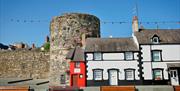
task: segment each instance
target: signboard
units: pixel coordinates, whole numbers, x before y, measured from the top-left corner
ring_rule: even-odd
[[[75,68],[74,71],[74,73],[80,73],[80,68]]]

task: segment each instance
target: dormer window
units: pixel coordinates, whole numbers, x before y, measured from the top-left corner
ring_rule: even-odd
[[[153,42],[151,43],[158,44],[159,42],[159,37],[156,35],[153,36],[151,41]]]
[[[155,43],[159,43],[159,38],[157,37],[153,37],[152,42]]]

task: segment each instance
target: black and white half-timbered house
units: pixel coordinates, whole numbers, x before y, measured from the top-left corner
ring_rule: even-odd
[[[132,35],[138,46],[139,52],[139,60],[140,64],[139,65],[140,77],[142,81],[141,85],[142,84],[153,84],[162,85],[167,84],[176,85],[180,85],[180,29],[138,29],[137,22],[137,17],[134,17],[133,22],[133,33]]]
[[[133,23],[132,25],[133,29],[132,37],[126,38],[90,38],[86,39],[85,56],[87,81],[86,85],[89,86],[115,85],[135,85],[139,84],[144,85],[148,84],[161,85],[167,84],[176,85],[180,85],[180,29],[138,29],[138,21],[137,17],[133,17]]]
[[[129,84],[133,84],[137,81],[135,80],[140,80],[139,76],[138,68],[139,70],[138,63],[139,65],[138,58],[138,49],[136,45],[133,41],[133,38],[88,38],[86,41],[86,50],[85,48],[86,59],[87,79],[87,86],[91,86],[91,85],[95,86],[104,85],[116,85]]]
[[[180,29],[178,30],[173,30],[157,29],[153,30],[141,29],[139,31],[135,32],[135,35],[137,39],[139,44],[140,54],[141,54],[139,59],[141,62],[140,61],[141,66],[142,76],[144,80],[144,84],[166,84],[179,85],[180,81],[180,39]]]

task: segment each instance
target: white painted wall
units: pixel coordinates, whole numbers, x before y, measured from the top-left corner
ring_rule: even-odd
[[[124,69],[131,68],[135,69],[135,79],[138,80],[139,80],[138,73],[139,75],[138,68],[138,64],[137,60],[131,61],[114,61],[111,60],[107,61],[88,61],[87,64],[88,68],[87,66],[87,76],[88,76],[87,80],[92,80],[93,78],[93,71],[91,70],[99,68],[102,69],[104,69],[103,74],[103,79],[106,80],[108,79],[108,69],[114,68],[119,69],[119,80],[124,80],[125,78],[125,74]]]
[[[153,76],[152,75],[152,69],[157,68],[162,68],[164,69],[163,74],[164,72],[164,78],[167,79],[168,79],[167,64],[168,63],[180,63],[180,45],[141,45],[142,49],[142,51],[141,49],[143,60],[142,58],[143,64],[143,72],[144,72],[143,76],[145,80],[152,80]],[[162,50],[162,58],[163,62],[151,62],[151,50]],[[145,62],[145,61],[149,61],[150,62]],[[173,62],[176,61],[178,62]]]
[[[164,78],[165,79],[167,80],[168,78],[168,73],[167,68],[168,70],[167,66],[167,63],[180,63],[180,62],[144,62],[143,65],[143,69],[144,67],[143,72],[144,72],[143,76],[145,80],[152,80],[153,78],[152,73],[153,75],[152,70],[152,69],[159,68],[165,69],[163,70]]]
[[[143,74],[144,80],[152,80],[152,73],[151,62],[145,62],[141,65],[143,66],[143,70],[141,70],[145,73]]]
[[[143,59],[142,60],[143,62],[142,67],[143,65],[143,69],[142,71],[144,72],[143,76],[145,80],[152,80],[153,76],[152,75],[152,69],[157,68],[162,68],[164,69],[163,74],[164,72],[164,78],[167,79],[168,79],[167,64],[168,63],[180,63],[180,61],[178,62],[174,62],[180,60],[180,45],[141,45],[142,49],[142,51],[141,49]],[[122,61],[123,58],[124,60],[124,54],[122,53],[105,53],[104,52],[103,57],[106,61],[88,61],[87,66],[88,66],[87,71],[88,69],[88,74],[87,72],[88,77],[87,80],[92,80],[93,74],[92,69],[94,69],[99,68],[104,69],[103,74],[103,79],[106,80],[108,79],[108,74],[107,70],[112,68],[116,68],[120,70],[119,74],[119,78],[120,80],[124,80],[125,78],[125,74],[124,69],[129,68],[131,68],[136,69],[135,73],[135,77],[137,80],[139,79],[138,74],[138,63],[135,59],[135,61]],[[162,50],[162,57],[163,61],[169,61],[167,62],[152,62],[151,64],[151,50]],[[87,60],[93,60],[93,54],[91,53],[89,54],[87,54]],[[134,58],[137,59],[138,59],[137,54],[138,56],[138,53],[134,53]],[[112,61],[114,60],[122,60],[120,61]],[[170,62],[171,60],[172,62]],[[148,61],[150,62],[147,62]]]
[[[159,49],[162,50],[162,59],[165,61],[171,61],[176,60],[180,60],[180,45],[152,45],[151,49],[152,47],[152,51],[153,50]]]
[[[134,59],[138,60],[139,58],[138,57],[138,53],[134,53]]]
[[[180,62],[153,62],[152,65],[153,70],[155,68],[163,68],[164,70],[163,69],[164,74],[164,78],[167,79],[168,79],[168,73],[167,68],[168,70],[167,65],[167,63],[180,63]]]
[[[123,60],[124,58],[124,53],[103,53],[103,60]]]
[[[134,34],[134,31],[132,34],[133,40],[135,43],[137,47],[138,48],[139,48],[139,44],[137,38]]]
[[[122,53],[101,53],[104,55],[102,55],[104,60],[107,60],[105,61],[89,61],[88,60],[92,60],[93,58],[93,54],[91,53],[89,53],[85,56],[87,56],[86,59],[89,62],[87,62],[86,66],[87,64],[87,76],[88,76],[87,80],[92,80],[93,78],[93,69],[104,69],[103,74],[103,79],[106,80],[108,79],[108,69],[112,69],[113,68],[118,69],[120,70],[118,74],[119,74],[119,78],[120,80],[124,80],[125,78],[125,74],[124,69],[131,68],[135,69],[135,79],[138,80],[139,80],[138,73],[139,75],[138,68],[138,64],[137,60],[127,61],[124,60],[124,54]],[[134,54],[135,59],[139,59],[137,57],[138,53],[134,53],[133,56]]]
[[[86,56],[86,60],[93,60],[93,53],[87,53]]]
[[[141,49],[142,55],[141,56],[143,57],[142,61],[150,61],[151,59],[151,53],[150,46],[148,45],[142,45],[141,48],[142,46],[142,51]]]
[[[175,61],[180,60],[180,45],[141,45],[142,49],[141,51],[142,53],[142,57],[143,57],[142,61],[151,61],[151,50],[162,50],[162,60],[165,61]]]
[[[104,60],[124,60],[124,53],[102,53],[103,59]],[[93,53],[87,53],[86,56],[86,60],[93,60]],[[138,53],[136,52],[132,55],[134,55],[134,59],[138,59],[138,55],[137,57]]]

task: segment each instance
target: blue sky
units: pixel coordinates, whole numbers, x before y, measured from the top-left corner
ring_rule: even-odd
[[[109,21],[120,22],[122,21],[131,22],[133,16],[135,15],[133,9],[137,1],[138,9],[139,21],[146,22],[152,22],[159,21],[157,22],[166,21],[180,21],[180,0],[0,0],[0,43],[7,44],[5,45],[11,44],[17,42],[24,42],[30,45],[35,42],[36,46],[41,46],[44,42],[45,36],[49,35],[49,25],[52,17],[60,15],[71,12],[87,13],[92,14],[100,18],[101,21]],[[117,23],[111,24],[113,23],[101,23],[101,33],[102,37],[108,37],[111,35],[114,37],[127,37],[131,36],[132,30],[131,23],[127,23],[121,24]],[[158,24],[158,27],[163,29],[180,28],[180,24],[176,23],[166,23],[164,24]],[[157,28],[156,24],[151,24],[141,23],[146,28]]]

